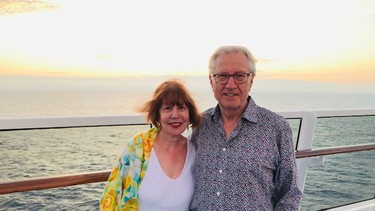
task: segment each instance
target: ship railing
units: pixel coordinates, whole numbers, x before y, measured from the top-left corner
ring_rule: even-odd
[[[5,194],[17,192],[22,192],[34,190],[38,190],[54,188],[70,186],[84,184],[100,182],[106,181],[111,173],[110,169],[105,171],[92,172],[64,175],[52,176],[48,177],[32,178],[19,180],[9,181],[0,182],[0,194]],[[344,146],[340,147],[324,148],[313,150],[305,150],[296,152],[296,157],[297,159],[301,158],[314,157],[334,154],[356,152],[371,150],[375,150],[375,144],[361,144],[363,145]]]
[[[294,120],[299,120],[299,125],[297,138],[297,142],[295,143],[297,164],[299,175],[299,185],[303,192],[308,167],[322,165],[324,160],[324,156],[343,153],[348,153],[375,150],[375,143],[371,143],[346,146],[312,149],[313,138],[316,127],[317,118],[350,117],[375,116],[375,109],[365,109],[363,110],[335,110],[313,111],[282,111],[278,113],[287,119]],[[39,117],[17,118],[0,118],[0,131],[26,130],[45,129],[68,128],[90,127],[113,126],[148,125],[145,121],[143,116],[139,115],[129,115],[125,116],[86,116],[64,117]],[[19,180],[0,181],[0,194],[55,188],[84,184],[102,182],[107,181],[111,170],[83,173],[23,179]]]

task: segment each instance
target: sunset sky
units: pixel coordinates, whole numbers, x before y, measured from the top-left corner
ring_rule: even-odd
[[[180,1],[166,0],[150,1],[100,0],[0,0],[0,77],[17,80],[17,77],[111,77],[151,75],[206,75],[208,57],[219,45],[243,45],[249,48],[257,59],[258,79],[271,80],[284,80],[347,84],[375,88],[375,0],[365,0],[262,1],[236,0],[230,1],[210,0],[202,1],[198,0]]]

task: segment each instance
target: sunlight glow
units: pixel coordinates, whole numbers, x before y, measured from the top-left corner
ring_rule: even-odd
[[[233,1],[229,2],[213,1],[195,1],[177,2],[169,0],[138,2],[140,1],[96,0],[48,0],[42,1],[19,0],[15,1],[5,1],[0,4],[0,75],[14,75],[107,77],[133,75],[163,75],[167,74],[178,75],[206,75],[208,58],[214,49],[221,45],[236,44],[247,46],[259,60],[257,77],[264,79],[286,79],[352,83],[375,82],[375,3],[371,1],[337,0],[329,1],[322,0],[312,1]]]

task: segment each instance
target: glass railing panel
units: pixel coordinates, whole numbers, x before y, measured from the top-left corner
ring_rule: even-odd
[[[87,172],[108,170],[112,169],[116,161],[117,156],[120,154],[124,144],[127,140],[140,131],[145,131],[149,129],[150,125],[138,125],[134,126],[128,126],[94,127],[34,130],[4,131],[0,131],[0,159],[1,163],[0,174],[0,181],[9,180],[60,175],[73,174],[83,172]],[[0,195],[0,207],[19,210],[52,210],[56,209],[77,210],[96,210],[105,182],[97,183],[50,189]]]
[[[113,167],[116,158],[120,153],[126,141],[138,132],[147,130],[151,127],[148,125],[135,126],[90,127],[78,128],[50,129],[11,131],[0,131],[0,159],[1,163],[0,174],[0,180],[20,179],[25,178],[47,176],[85,172],[109,170]]]
[[[358,152],[325,156],[325,162],[323,166],[309,168],[302,201],[302,210],[318,210],[356,202],[368,199],[374,198],[375,188],[375,166],[374,161],[375,155],[375,151],[365,151],[363,152]]]
[[[296,150],[297,144],[299,133],[301,121],[301,119],[287,119],[288,122],[291,128],[293,137],[293,145]]]
[[[310,167],[307,176],[302,203],[302,210],[317,210],[364,200],[373,198],[375,193],[375,151],[365,151],[363,152],[349,153],[325,156],[325,161],[323,166],[315,167]],[[375,122],[375,116],[366,116],[362,117],[346,117],[324,118],[319,118],[316,125],[315,138],[313,142],[313,148],[319,148],[354,145],[361,144],[375,143],[375,132],[374,128]]]
[[[340,146],[371,143],[375,143],[375,116],[363,116],[359,117],[355,116],[356,117],[345,117],[323,118],[318,118],[315,133],[315,137],[313,143],[313,148]]]
[[[105,184],[103,181],[99,183],[95,183],[78,185],[73,186],[39,190],[15,193],[0,195],[0,204],[1,210],[98,210],[99,205],[99,201]]]

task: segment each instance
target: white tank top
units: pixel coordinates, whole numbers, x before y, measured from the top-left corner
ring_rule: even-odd
[[[138,190],[139,207],[139,211],[188,211],[194,191],[194,185],[191,170],[192,172],[192,167],[195,157],[195,150],[193,144],[192,145],[188,139],[187,150],[187,154],[183,170],[178,178],[172,179],[165,174],[160,165],[157,157],[153,149],[152,149],[147,170]]]

